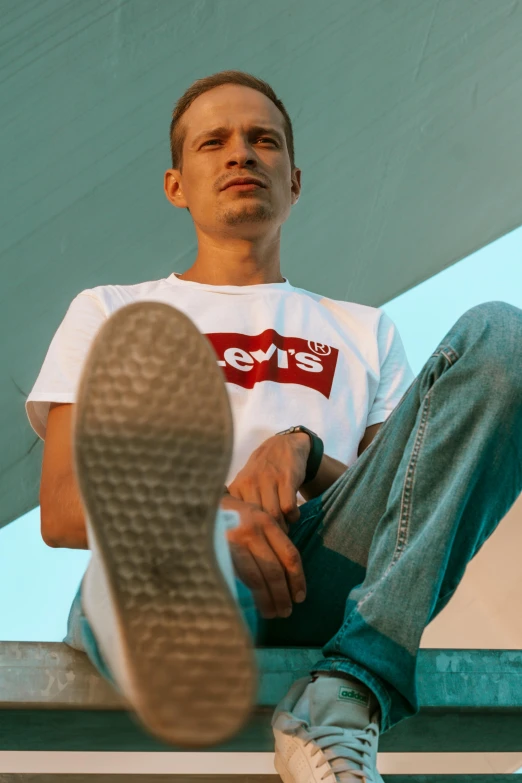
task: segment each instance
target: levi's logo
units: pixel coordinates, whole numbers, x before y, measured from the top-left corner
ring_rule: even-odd
[[[226,381],[250,389],[257,383],[264,381],[297,384],[311,388],[329,398],[331,391],[339,350],[328,345],[296,337],[281,336],[274,329],[268,329],[258,335],[247,335],[235,333],[213,333],[205,335],[211,343],[217,355],[219,366],[223,368]]]

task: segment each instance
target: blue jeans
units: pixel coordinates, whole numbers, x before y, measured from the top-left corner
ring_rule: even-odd
[[[472,308],[461,317],[441,342],[365,452],[327,491],[300,507],[300,521],[290,526],[290,537],[300,552],[307,585],[306,601],[295,605],[289,618],[264,619],[256,610],[249,591],[238,581],[244,613],[257,647],[300,646],[322,648],[322,657],[310,671],[339,671],[363,681],[376,695],[381,706],[381,733],[419,711],[416,683],[417,654],[424,629],[447,605],[463,577],[467,566],[507,513],[522,490],[522,310],[503,302],[490,302]],[[72,606],[66,642],[71,643],[80,629],[81,643],[92,661],[106,677],[86,618],[75,615]]]

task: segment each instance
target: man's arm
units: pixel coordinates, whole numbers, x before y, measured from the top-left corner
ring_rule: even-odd
[[[60,547],[76,549],[89,549],[86,530],[85,514],[73,467],[72,440],[72,421],[74,404],[51,403],[48,419],[44,448],[40,489],[41,534],[44,541],[49,547]]]
[[[323,493],[347,470],[347,466],[335,459],[325,454],[324,453],[317,475],[313,480],[302,486],[299,490],[301,494],[307,501]],[[383,423],[378,423],[367,428],[358,448],[358,458],[362,453],[368,447],[376,435]]]
[[[382,425],[383,422],[372,425],[366,429],[365,433],[359,445],[358,452],[358,458],[362,454],[365,449],[369,446],[377,434]]]

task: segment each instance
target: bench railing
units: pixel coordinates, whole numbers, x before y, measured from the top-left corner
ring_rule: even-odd
[[[0,642],[0,750],[107,751],[180,751],[184,749],[165,744],[148,735],[137,722],[128,706],[96,672],[85,655],[59,643]],[[421,712],[382,735],[379,744],[379,753],[522,752],[522,650],[452,650],[423,648],[419,652],[416,678]],[[321,654],[320,648],[258,648],[256,652],[260,673],[257,706],[243,730],[229,742],[208,748],[210,752],[273,752],[274,743],[270,721],[275,706],[297,678],[305,676]],[[468,783],[498,783],[518,779],[514,775],[384,775],[386,783]],[[53,781],[72,783],[100,783],[104,778],[99,775],[53,776]],[[278,776],[232,776],[235,783],[271,783],[279,780]],[[0,774],[0,782],[21,781],[44,783],[46,776],[7,776]],[[193,783],[214,782],[230,776],[189,776]],[[187,776],[153,775],[154,782],[186,780]],[[144,783],[145,777],[138,775],[124,775],[128,783]],[[109,775],[110,783],[119,783],[117,775]]]

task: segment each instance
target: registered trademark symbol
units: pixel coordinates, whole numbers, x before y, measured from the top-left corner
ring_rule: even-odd
[[[308,346],[310,350],[319,355],[326,356],[330,354],[332,349],[329,345],[320,343],[313,341],[308,341]]]

